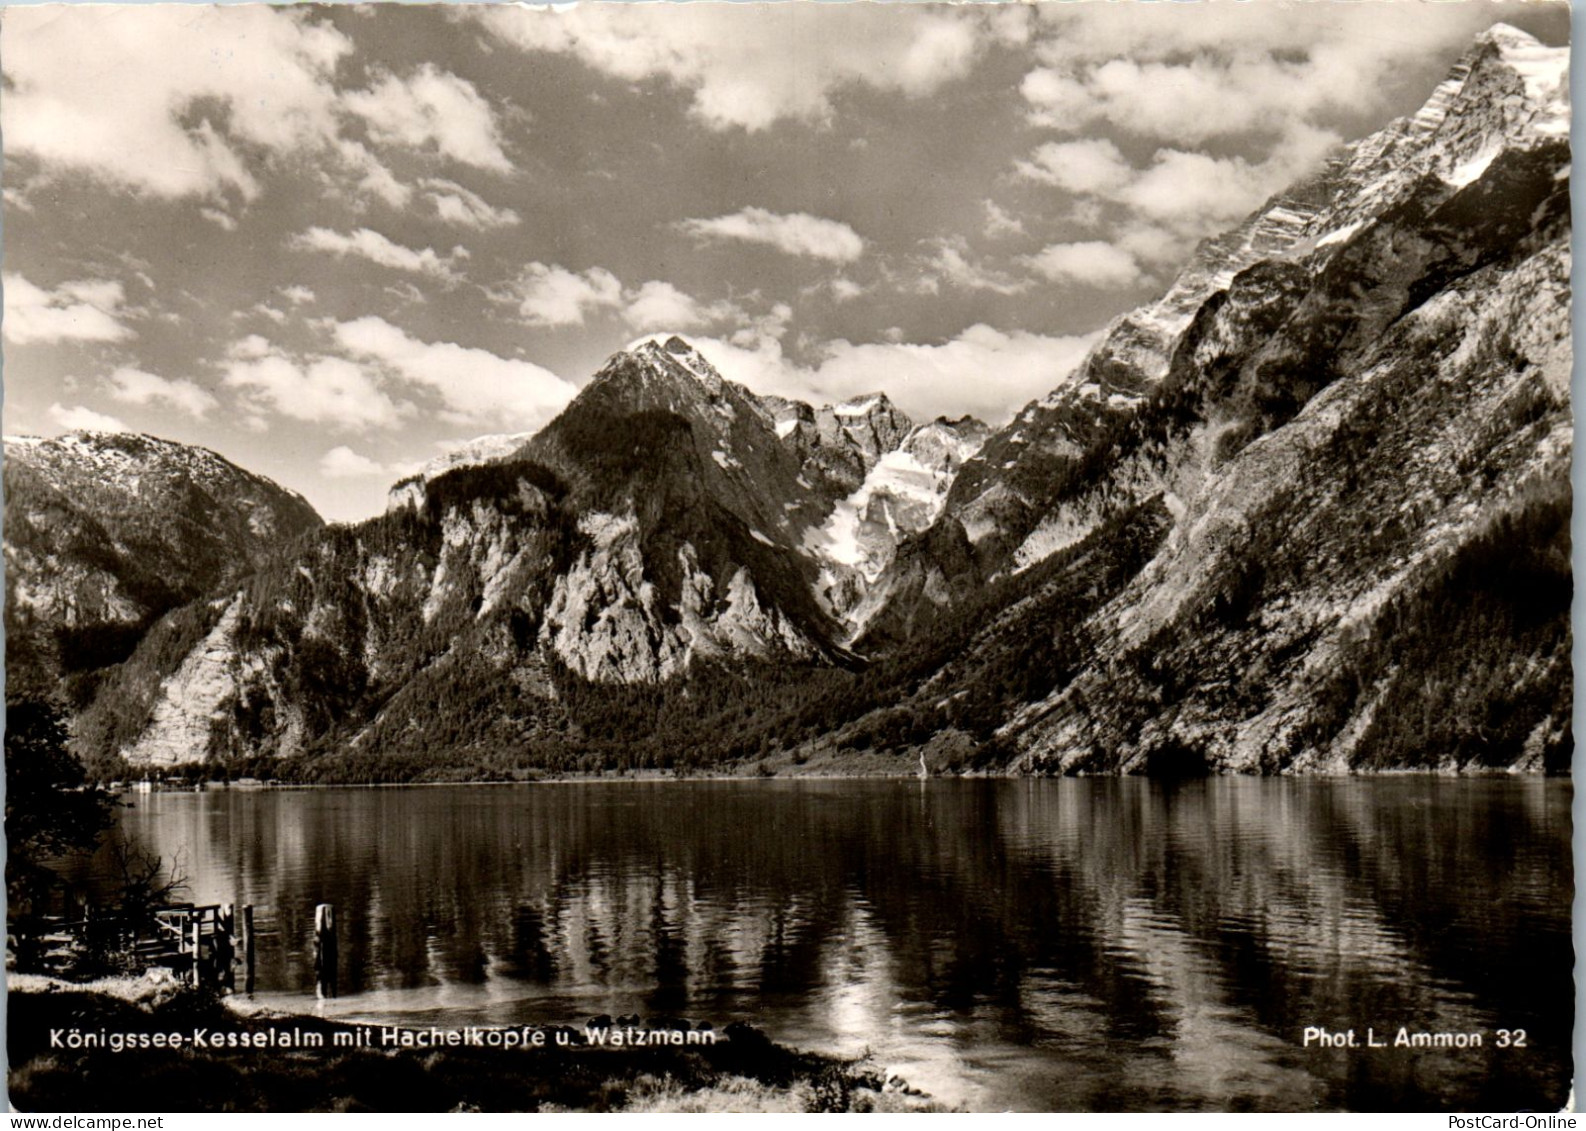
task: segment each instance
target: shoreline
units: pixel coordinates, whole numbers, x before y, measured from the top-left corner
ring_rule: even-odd
[[[138,791],[133,783],[123,783],[116,794],[138,795],[143,792],[162,793],[228,792],[244,793],[326,789],[408,789],[450,787],[523,787],[556,785],[726,783],[759,784],[796,782],[887,781],[907,782],[988,781],[1139,780],[1176,785],[1219,780],[1320,780],[1331,781],[1424,778],[1442,780],[1572,781],[1572,773],[1495,768],[1473,770],[1389,769],[1362,771],[1314,771],[1272,774],[1221,772],[1182,777],[1167,777],[1138,774],[1013,774],[976,772],[934,775],[925,780],[912,773],[706,774],[677,775],[665,772],[612,774],[566,774],[509,780],[468,778],[452,780],[350,782],[279,782],[239,785],[231,781],[208,780],[185,786]]]
[[[721,1029],[676,1018],[593,1018],[586,1025],[420,1026],[346,1021],[264,1007],[246,1009],[237,999],[181,986],[172,976],[150,972],[82,983],[7,971],[9,1094],[15,1111],[327,1111],[938,1111],[929,1097],[864,1063],[782,1046],[752,1026],[737,1021]],[[597,1041],[587,1034],[603,1029],[608,1036]]]

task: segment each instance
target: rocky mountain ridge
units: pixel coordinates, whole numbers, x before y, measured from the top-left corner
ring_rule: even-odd
[[[423,727],[422,698],[438,682],[485,686],[468,692],[515,699],[514,733],[536,735],[554,723],[557,679],[646,686],[681,678],[699,663],[848,663],[843,631],[817,585],[826,560],[806,544],[857,491],[874,502],[879,530],[866,535],[871,554],[884,554],[887,537],[922,524],[984,428],[974,421],[936,422],[918,429],[881,394],[823,409],[757,395],[725,379],[684,340],[647,341],[614,356],[554,421],[510,454],[412,480],[385,517],[333,530],[243,586],[170,618],[112,688],[84,714],[79,732],[85,748],[154,764],[189,760],[195,748],[217,754],[297,754],[334,735],[352,746],[386,741],[391,728]]]
[[[120,433],[73,432],[53,439],[23,436],[5,437],[5,553],[8,694],[49,694],[66,676],[85,676],[125,657],[154,619],[263,564],[277,548],[322,526],[320,518],[300,495],[240,468],[210,451],[150,437]]]
[[[453,446],[422,464],[413,473],[397,481],[388,491],[387,510],[421,506],[424,498],[424,488],[430,481],[451,470],[496,462],[508,458],[532,438],[533,432],[483,435]]]
[[[770,770],[866,765],[1052,773],[1567,768],[1570,753],[1569,574],[1569,169],[1565,53],[1501,25],[1480,37],[1419,113],[1357,143],[1222,238],[1205,242],[1162,299],[1118,320],[1083,364],[992,436],[976,421],[911,422],[880,394],[817,410],[728,382],[683,338],[652,338],[614,356],[555,421],[512,451],[415,479],[385,516],[306,539],[293,554],[164,617],[80,717],[76,741],[85,756],[147,763],[284,758],[303,775],[361,779],[433,773],[441,763],[514,774],[528,767],[755,764]]]
[[[691,419],[704,474],[754,529],[816,563],[821,575],[815,589],[825,611],[842,621],[852,612],[903,537],[926,528],[940,511],[956,473],[986,439],[991,429],[971,416],[916,425],[881,390],[820,407],[772,394],[758,394],[723,377],[685,338],[659,334],[615,355],[595,376],[577,404],[586,413],[597,400],[614,412],[655,410],[677,413]],[[554,467],[567,463],[554,442],[560,423],[540,435],[483,437],[430,463],[392,488],[390,508],[422,505],[423,484],[452,468],[526,458]]]
[[[1068,773],[1195,768],[1334,771],[1388,766],[1561,768],[1569,762],[1572,675],[1569,666],[1570,341],[1567,54],[1501,25],[1480,37],[1420,112],[1351,147],[1311,182],[1282,195],[1228,236],[1206,244],[1162,301],[1121,320],[1074,375],[990,440],[956,480],[944,515],[879,578],[871,641],[916,635],[1002,578],[1017,595],[957,656],[914,689],[916,709],[954,701],[1017,638],[1031,603],[1056,602],[1069,611],[1039,651],[1058,670],[975,721],[978,741],[1015,769]],[[1077,602],[1042,567],[1101,555],[1114,559],[1144,529],[1156,550],[1135,576],[1100,602]]]
[[[1499,23],[1480,35],[1416,115],[1398,120],[1336,154],[1318,174],[1282,192],[1232,231],[1203,243],[1160,300],[1118,318],[1079,367],[992,436],[956,481],[942,521],[957,523],[976,550],[977,569],[960,584],[970,591],[988,577],[1022,567],[1072,542],[1101,518],[1058,498],[1088,449],[1113,426],[1139,412],[1166,375],[1175,345],[1203,305],[1257,263],[1293,263],[1315,273],[1344,250],[1369,222],[1418,196],[1425,201],[1440,185],[1454,191],[1480,178],[1497,158],[1568,146],[1568,48],[1548,48],[1524,32]]]

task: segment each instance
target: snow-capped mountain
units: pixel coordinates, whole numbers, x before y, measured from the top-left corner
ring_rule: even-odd
[[[207,450],[136,434],[78,432],[51,439],[26,436],[5,437],[5,547],[8,692],[13,695],[53,693],[60,675],[92,673],[124,657],[154,618],[263,563],[274,550],[321,526],[320,518],[302,497]]]
[[[1453,194],[1481,179],[1498,184],[1494,161],[1508,167],[1567,148],[1568,129],[1568,49],[1546,47],[1524,32],[1499,23],[1480,36],[1419,111],[1340,151],[1319,173],[1281,193],[1236,228],[1201,245],[1161,299],[1118,318],[1083,363],[1045,397],[1030,404],[989,440],[954,483],[943,520],[959,524],[976,551],[973,575],[956,579],[958,587],[971,592],[986,578],[1024,567],[1080,538],[1102,520],[1102,512],[1069,497],[1095,478],[1083,464],[1097,442],[1140,413],[1166,377],[1176,346],[1209,299],[1226,292],[1241,273],[1259,264],[1309,279],[1323,272],[1375,221]],[[1149,468],[1135,468],[1143,492],[1161,486]],[[881,585],[908,588],[905,578],[885,578]]]
[[[915,703],[994,748],[987,763],[1061,772],[1218,767],[1258,770],[1567,765],[1570,749],[1569,593],[1570,341],[1567,54],[1501,25],[1480,37],[1420,112],[1349,148],[1315,179],[1282,195],[1232,233],[1204,245],[1164,299],[1120,320],[1076,373],[990,440],[954,483],[943,518],[901,550],[873,588],[870,646],[950,621],[972,631],[971,642],[924,683]]]
[[[1343,771],[1364,768],[1561,768],[1570,758],[1570,300],[1566,54],[1502,25],[1481,36],[1419,112],[1355,144],[1223,237],[1205,242],[1161,299],[1117,320],[1083,364],[992,436],[975,420],[912,423],[880,393],[820,409],[731,383],[682,337],[650,338],[614,355],[556,420],[509,452],[495,448],[410,483],[386,516],[305,539],[292,554],[169,614],[103,686],[77,725],[83,752],[147,763],[285,754],[343,777],[394,778],[461,763],[502,768],[741,762],[794,767],[844,750],[915,766],[1045,772]]]
[[[850,624],[850,636],[863,627],[865,613],[860,608],[875,580],[891,562],[902,539],[927,529],[940,514],[957,471],[980,449],[990,431],[987,425],[969,416],[956,420],[940,419],[911,429],[897,446],[879,455],[856,490],[836,503],[825,523],[804,535],[804,548],[823,563],[819,592],[827,608]]]
[[[533,433],[525,432],[479,436],[451,447],[420,465],[416,471],[400,480],[391,487],[388,494],[388,509],[422,505],[424,486],[440,475],[455,469],[491,463],[510,457],[532,437]]]
[[[140,761],[182,761],[201,730],[206,750],[294,753],[333,733],[354,744],[384,742],[394,728],[425,725],[416,697],[452,680],[493,701],[506,694],[519,704],[500,721],[538,733],[561,674],[596,684],[645,684],[677,678],[702,663],[845,663],[842,627],[817,597],[823,559],[805,544],[857,490],[897,511],[899,531],[922,526],[984,427],[972,421],[914,426],[882,395],[822,408],[756,394],[725,379],[685,340],[645,340],[611,358],[554,422],[509,453],[494,439],[400,485],[387,515],[353,528],[336,528],[279,565],[161,625],[146,654],[166,657],[141,679],[129,676],[87,711],[80,729],[85,743]],[[334,680],[313,673],[329,664]],[[884,535],[868,541],[881,554]]]

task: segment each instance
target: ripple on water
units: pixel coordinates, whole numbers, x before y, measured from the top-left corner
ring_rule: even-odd
[[[260,1003],[396,1023],[578,1024],[600,1013],[751,1022],[784,1042],[848,1054],[864,1050],[940,1100],[982,1110],[1560,1106],[1567,1092],[1572,1014],[1568,782],[1219,779],[1168,786],[1135,779],[1048,781],[653,783],[541,787],[258,791],[149,795],[121,816],[126,837],[185,870],[194,901],[253,903],[258,909]],[[1536,1040],[1530,1058],[1348,1059],[1298,1047],[1304,1025],[1399,1020],[1490,1028],[1499,1016],[1522,1019]],[[335,903],[341,925],[342,999],[314,1003],[311,927],[317,902]],[[114,868],[107,856],[88,865],[81,878],[109,886]]]

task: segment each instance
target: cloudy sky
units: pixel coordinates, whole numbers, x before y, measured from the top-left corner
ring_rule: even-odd
[[[1159,292],[1196,239],[1222,230],[1347,142],[1418,106],[1475,32],[1500,18],[1562,43],[1566,6],[1509,3],[1010,4],[597,4],[566,8],[12,6],[0,13],[0,120],[4,141],[4,424],[7,434],[123,427],[204,445],[303,492],[330,519],[358,518],[381,509],[387,484],[452,441],[542,426],[613,351],[652,331],[683,331],[731,378],[820,403],[882,386],[916,417],[973,412],[996,422],[1054,386],[1109,319]]]

